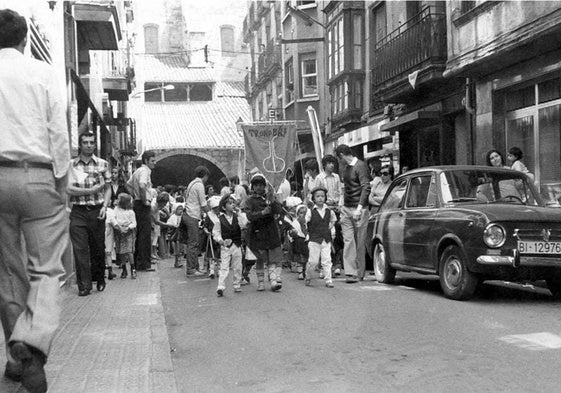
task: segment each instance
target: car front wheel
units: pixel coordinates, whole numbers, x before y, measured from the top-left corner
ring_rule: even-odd
[[[383,283],[389,284],[393,283],[395,276],[396,272],[397,271],[390,266],[386,257],[385,249],[381,243],[377,243],[374,250],[373,262],[375,275],[378,282]]]
[[[439,276],[441,287],[446,297],[456,300],[466,300],[472,297],[476,289],[478,282],[477,277],[467,269],[465,255],[458,246],[452,245],[446,248],[442,254],[440,261]]]

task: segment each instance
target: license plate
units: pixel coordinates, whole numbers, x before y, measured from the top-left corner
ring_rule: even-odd
[[[518,241],[518,249],[521,254],[561,254],[561,242],[529,241]]]

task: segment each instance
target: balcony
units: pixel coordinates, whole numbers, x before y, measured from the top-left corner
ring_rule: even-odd
[[[260,54],[258,60],[258,74],[259,78],[257,82],[259,84],[263,84],[269,80],[273,79],[276,74],[281,68],[281,49],[280,45],[275,44],[275,39],[270,40],[263,53]]]
[[[136,123],[134,119],[130,118],[123,118],[122,124],[118,125],[116,134],[119,153],[126,156],[134,156],[137,154],[136,149]]]
[[[374,55],[372,73],[372,90],[377,96],[377,101],[388,103],[406,102],[411,96],[412,88],[408,77],[416,72],[415,90],[419,92],[437,83],[442,79],[442,74],[445,68],[447,59],[445,14],[434,12],[430,7],[426,7],[417,15],[376,43],[374,50]]]

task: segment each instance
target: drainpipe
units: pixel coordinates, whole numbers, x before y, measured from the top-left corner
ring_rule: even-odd
[[[471,78],[467,77],[465,83],[465,96],[463,100],[464,105],[466,112],[466,129],[469,134],[469,154],[470,156],[468,160],[471,164],[475,164],[475,143],[476,139],[474,133],[475,128],[474,125],[474,119],[475,109],[472,105],[471,98],[472,94]]]

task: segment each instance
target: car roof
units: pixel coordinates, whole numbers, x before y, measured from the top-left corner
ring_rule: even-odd
[[[440,172],[462,170],[478,170],[482,171],[505,172],[512,173],[512,169],[508,168],[498,167],[494,167],[482,165],[443,165],[441,166],[433,166],[417,168],[407,171],[404,175],[408,175],[423,172],[431,171]]]

